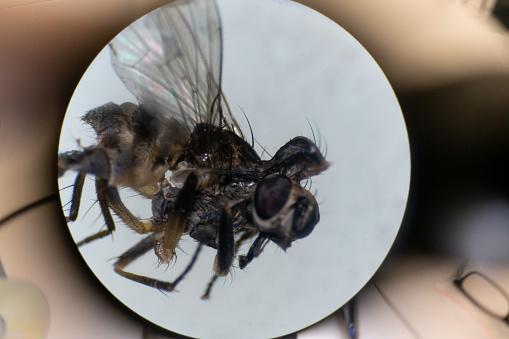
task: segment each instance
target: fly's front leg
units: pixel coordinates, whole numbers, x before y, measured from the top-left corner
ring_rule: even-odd
[[[261,253],[264,247],[268,240],[265,236],[261,235],[259,235],[253,243],[250,248],[247,254],[239,257],[239,267],[242,269],[246,267],[251,261]]]
[[[169,263],[172,259],[175,253],[175,250],[186,227],[190,215],[193,210],[195,201],[197,186],[198,188],[198,180],[197,176],[194,172],[190,172],[185,182],[176,199],[173,210],[171,212],[164,230],[164,236],[161,242],[156,244],[155,252],[162,263]]]
[[[124,269],[127,265],[147,252],[155,246],[163,238],[163,233],[152,234],[145,238],[127,251],[118,258],[114,265],[115,272],[124,277],[131,280],[160,290],[173,291],[177,285],[192,268],[197,259],[202,246],[199,243],[192,258],[185,270],[172,282],[164,281],[157,279],[140,275],[125,271]]]

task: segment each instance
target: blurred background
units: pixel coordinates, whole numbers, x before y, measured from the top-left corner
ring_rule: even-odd
[[[407,213],[393,249],[379,272],[356,298],[357,338],[503,338],[509,336],[507,324],[470,303],[451,283],[458,263],[469,258],[472,269],[483,270],[505,291],[509,291],[509,188],[508,170],[509,137],[506,131],[509,126],[509,52],[507,26],[509,1],[398,0],[354,1],[303,0],[299,2],[325,15],[349,31],[375,58],[391,83],[398,98],[407,124],[412,154],[412,180]],[[149,0],[69,1],[1,0],[0,5],[0,175],[0,218],[57,190],[55,162],[59,131],[68,102],[80,78],[96,55],[118,32],[137,18],[168,2]],[[47,338],[141,338],[163,336],[113,301],[84,269],[65,229],[59,202],[53,201],[0,225],[0,258],[8,278],[33,282],[46,298],[50,312]],[[342,313],[338,312],[322,322],[290,337],[307,338],[348,338]]]

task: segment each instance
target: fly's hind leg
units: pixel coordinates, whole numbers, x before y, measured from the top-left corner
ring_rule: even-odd
[[[96,234],[92,235],[77,243],[77,246],[81,246],[94,240],[101,238],[110,234],[116,229],[110,212],[108,208],[107,196],[104,181],[98,179],[96,182],[96,192],[100,208],[108,230],[101,231]],[[76,221],[78,216],[84,183],[86,177],[86,173],[79,172],[76,178],[74,185],[69,216],[65,218],[67,222]]]
[[[248,251],[248,253],[239,257],[239,266],[242,270],[243,269],[255,258],[259,256],[268,240],[269,239],[265,236],[260,234],[255,240]]]
[[[110,208],[115,212],[125,224],[138,233],[146,233],[152,230],[153,226],[152,221],[144,222],[132,214],[122,202],[116,187],[109,186],[107,180],[96,178],[96,192],[100,209],[107,227],[107,229],[99,232],[88,237],[77,243],[78,247],[109,235],[115,230],[115,224],[109,209]]]
[[[173,291],[177,285],[192,268],[197,259],[202,246],[201,244],[198,244],[191,260],[184,271],[172,282],[164,281],[157,279],[140,275],[125,271],[124,268],[130,263],[153,248],[160,241],[163,236],[162,232],[160,233],[152,234],[142,240],[119,257],[114,265],[115,272],[126,278],[139,283],[165,291]]]
[[[106,189],[104,185],[104,180],[98,179],[96,181],[96,192],[100,209],[107,227],[107,229],[99,232],[88,237],[77,243],[78,247],[109,235],[115,230],[115,225],[111,214],[108,208],[108,201]]]

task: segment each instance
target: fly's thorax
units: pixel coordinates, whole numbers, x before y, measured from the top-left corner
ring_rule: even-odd
[[[303,238],[310,234],[320,219],[318,205],[312,194],[301,186],[298,182],[280,174],[272,174],[265,177],[258,185],[254,194],[253,205],[253,219],[255,226],[259,231],[262,234],[273,241],[283,249],[288,248],[294,240]]]
[[[193,211],[190,215],[185,233],[189,233],[192,238],[207,246],[217,249],[219,240],[218,235],[221,213],[226,205],[230,207],[232,226],[234,231],[246,227],[248,223],[250,224],[252,209],[250,203],[256,185],[247,185],[236,183],[232,183],[224,186],[218,185],[208,190],[201,191],[197,197]]]
[[[203,168],[226,169],[244,168],[256,165],[260,163],[260,158],[249,143],[232,131],[207,124],[202,123],[196,125],[190,137],[185,160],[194,164],[194,166]]]

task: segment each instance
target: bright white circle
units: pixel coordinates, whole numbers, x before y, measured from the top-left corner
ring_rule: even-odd
[[[399,229],[406,205],[410,176],[410,154],[405,124],[398,102],[388,81],[374,60],[348,32],[322,15],[302,5],[286,0],[259,0],[255,1],[217,0],[223,25],[224,50],[223,89],[230,106],[246,137],[250,138],[249,128],[243,113],[247,115],[256,140],[272,154],[295,135],[314,136],[332,165],[321,175],[313,178],[311,189],[320,205],[321,220],[310,236],[294,243],[285,253],[272,243],[245,270],[235,269],[232,274],[218,281],[208,301],[199,299],[212,275],[215,250],[204,248],[194,268],[178,287],[178,293],[163,294],[157,290],[125,279],[113,271],[113,259],[144,238],[119,223],[113,235],[78,248],[87,264],[104,286],[125,305],[144,318],[168,330],[192,337],[219,338],[265,338],[285,335],[309,326],[334,312],[360,290],[376,271],[388,252]],[[70,103],[62,129],[59,152],[78,149],[78,140],[81,145],[93,145],[95,134],[91,128],[81,123],[80,117],[89,110],[111,101],[118,103],[135,100],[115,74],[110,64],[109,49],[105,48],[97,57],[82,78]],[[196,245],[190,237],[184,235],[176,264],[160,267],[153,252],[148,253],[127,267],[128,271],[170,281],[187,265]],[[104,225],[96,201],[92,178],[86,182],[78,221],[69,225],[73,238],[78,241],[98,231]],[[150,201],[141,199],[127,189],[122,189],[126,205],[144,218],[150,218]],[[75,173],[67,173],[59,182],[63,203],[69,203],[72,189],[62,189],[73,183]]]

